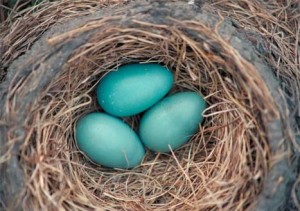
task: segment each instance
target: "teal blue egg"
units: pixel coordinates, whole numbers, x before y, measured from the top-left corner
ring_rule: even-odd
[[[143,116],[140,122],[139,134],[142,141],[145,146],[154,151],[163,152],[169,152],[170,150],[169,145],[173,151],[174,150],[186,143],[197,131],[201,122],[203,121],[202,113],[206,107],[206,103],[203,98],[197,92],[181,92],[165,98],[147,111]]]
[[[112,168],[120,168],[125,169],[132,168],[140,164],[144,156],[145,152],[144,148],[138,136],[129,126],[119,119],[104,113],[96,112],[85,115],[77,121],[76,128],[75,137],[78,148],[91,160],[95,163]]]
[[[147,64],[129,64],[121,66],[117,70],[109,72],[108,74],[101,79],[96,91],[97,93],[97,100],[101,107],[108,113],[116,116],[123,117],[134,115],[139,113],[149,108],[165,96],[171,88],[173,83],[173,74],[165,67],[158,64],[149,63]]]

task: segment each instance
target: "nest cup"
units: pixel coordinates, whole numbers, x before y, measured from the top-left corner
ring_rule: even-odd
[[[270,169],[280,163],[285,163],[285,154],[290,143],[283,136],[283,126],[285,122],[281,116],[281,110],[277,103],[285,100],[271,91],[269,87],[278,88],[277,82],[268,68],[262,62],[249,42],[243,39],[233,26],[204,10],[182,3],[150,3],[145,2],[141,4],[131,4],[99,11],[83,18],[78,18],[51,28],[32,48],[31,52],[15,61],[3,84],[3,102],[1,110],[5,127],[1,131],[7,146],[1,161],[8,166],[17,149],[19,153],[19,172],[22,176],[17,205],[27,210],[50,209],[84,210],[89,209],[118,210],[235,210],[252,209],[260,206],[269,175],[274,175],[274,181],[282,175],[272,174]],[[175,84],[171,93],[188,90],[196,91],[203,94],[209,106],[204,113],[205,121],[190,141],[179,149],[165,154],[148,151],[141,165],[131,170],[109,169],[93,164],[78,150],[74,141],[74,129],[77,120],[85,114],[94,111],[102,111],[96,102],[95,87],[107,73],[124,64],[138,62],[147,63],[154,62],[164,65],[174,72]],[[137,130],[140,116],[135,116],[123,120]],[[7,201],[12,201],[8,193]],[[276,187],[287,183],[279,183]],[[6,205],[14,206],[11,202]]]

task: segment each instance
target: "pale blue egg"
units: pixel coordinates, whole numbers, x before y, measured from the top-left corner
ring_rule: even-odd
[[[132,168],[140,164],[145,154],[144,148],[137,134],[126,124],[118,118],[102,113],[95,112],[86,115],[79,119],[76,125],[75,137],[78,148],[89,158],[96,163],[107,167],[127,169]]]
[[[199,125],[203,120],[202,113],[206,107],[206,103],[201,95],[195,92],[181,92],[165,98],[150,109],[144,114],[140,122],[139,131],[140,138],[145,146],[153,151],[164,152],[169,152],[170,150],[169,145],[173,151],[185,143],[197,132]]]
[[[137,114],[149,108],[165,96],[171,88],[173,84],[173,74],[165,67],[158,64],[149,63],[147,64],[129,64],[121,66],[115,71],[110,72],[100,81],[96,91],[97,93],[97,100],[100,105],[107,113],[121,117],[129,116]]]

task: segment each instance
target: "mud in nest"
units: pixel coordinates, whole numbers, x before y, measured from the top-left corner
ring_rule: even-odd
[[[190,6],[172,5],[175,13],[166,4],[165,9],[167,16],[146,3],[141,7],[132,5],[128,13],[124,8],[116,8],[113,13],[87,16],[84,24],[61,33],[48,34],[44,41],[51,47],[36,46],[43,54],[28,61],[32,64],[26,76],[22,76],[16,86],[9,88],[11,97],[7,97],[7,106],[11,109],[5,120],[16,119],[14,111],[24,107],[27,115],[22,121],[25,134],[20,145],[20,167],[24,175],[25,184],[22,193],[22,207],[27,210],[38,209],[54,209],[83,210],[90,209],[117,210],[241,210],[254,207],[263,188],[263,184],[270,167],[282,158],[272,155],[269,140],[270,135],[269,122],[280,120],[280,114],[269,89],[257,68],[241,55],[224,37],[231,39],[238,39],[227,25],[218,28],[221,22],[208,20],[219,20],[206,13],[197,14],[191,11]],[[192,90],[203,94],[209,106],[204,113],[205,119],[198,132],[189,142],[176,151],[165,154],[148,151],[141,165],[131,170],[110,169],[94,165],[77,150],[74,140],[74,127],[77,120],[85,114],[94,111],[102,111],[96,102],[95,87],[104,75],[121,65],[136,62],[148,63],[153,62],[164,65],[174,72],[175,83],[172,93],[187,90]],[[38,95],[28,105],[15,103],[16,96],[23,96],[25,101],[30,96],[23,93],[40,88],[34,82],[41,85],[51,71],[55,73],[49,81],[44,83]],[[140,116],[123,119],[136,130]],[[70,40],[85,40],[72,49],[68,47]],[[59,57],[61,52],[69,52],[66,61],[60,63]],[[7,132],[8,145],[13,147],[14,139]],[[153,10],[148,13],[138,12],[149,7]],[[43,68],[45,75],[37,72]],[[249,44],[245,41],[245,50]],[[56,56],[51,58],[54,52]]]

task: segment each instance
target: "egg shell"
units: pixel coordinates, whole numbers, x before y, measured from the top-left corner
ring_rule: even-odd
[[[195,134],[199,127],[199,125],[203,120],[202,113],[206,107],[206,103],[203,98],[197,92],[181,92],[165,98],[150,109],[144,114],[140,122],[139,133],[141,139],[144,145],[153,151],[164,152],[170,152],[169,144],[173,151],[185,143]]]
[[[144,148],[137,134],[126,124],[117,118],[104,113],[96,112],[85,115],[77,121],[76,127],[75,138],[78,148],[89,158],[94,162],[101,165],[112,168],[120,168],[125,169],[132,168],[140,164],[144,156],[145,152]]]
[[[156,103],[168,93],[172,86],[173,82],[173,74],[165,67],[161,65],[152,63],[145,64],[129,64],[121,66],[115,71],[110,72],[101,79],[96,91],[97,93],[97,100],[100,105],[106,112],[116,116],[123,117],[134,115],[139,113],[149,108]]]

